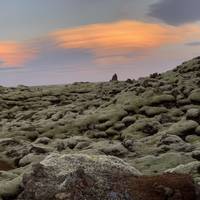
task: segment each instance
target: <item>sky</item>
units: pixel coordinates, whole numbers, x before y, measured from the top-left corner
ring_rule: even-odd
[[[55,0],[0,0],[0,85],[6,86],[64,84],[75,82],[87,81],[94,82],[110,80],[113,74],[117,73],[120,80],[125,80],[129,78],[134,79],[148,75],[154,72],[163,72],[173,68],[184,61],[200,55],[200,0]]]

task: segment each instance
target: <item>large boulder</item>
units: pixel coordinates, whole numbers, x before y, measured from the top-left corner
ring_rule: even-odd
[[[129,165],[120,159],[112,156],[99,156],[79,154],[67,154],[63,155],[54,153],[48,156],[40,163],[33,166],[33,170],[31,174],[27,174],[23,179],[23,192],[18,196],[17,200],[32,200],[30,199],[39,200],[43,199],[54,200],[75,199],[80,200],[87,199],[93,200],[112,199],[112,195],[118,197],[122,197],[122,199],[126,199],[126,195],[128,195],[124,188],[118,189],[113,187],[113,185],[117,179],[123,179],[130,176],[138,176],[142,174],[139,171],[133,167]]]

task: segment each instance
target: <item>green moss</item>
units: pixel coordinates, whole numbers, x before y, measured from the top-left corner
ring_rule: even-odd
[[[122,137],[125,138],[142,138],[148,135],[154,134],[159,130],[160,126],[160,124],[156,121],[154,119],[144,118],[145,119],[140,119],[135,122],[135,123],[131,125],[126,129],[122,131]],[[149,129],[148,127],[153,127]],[[149,130],[149,134],[148,132]]]
[[[184,136],[190,134],[192,131],[196,131],[194,130],[198,127],[198,123],[192,120],[182,120],[172,125],[167,132],[169,134],[177,135],[180,136]]]
[[[188,174],[192,175],[192,176],[195,182],[196,181],[198,183],[200,178],[199,174],[200,162],[198,161],[194,161],[187,163],[183,164],[171,169],[167,170],[168,173],[175,173],[184,174]]]
[[[117,97],[117,101],[116,103],[122,106],[127,112],[131,112],[136,113],[140,110],[138,109],[142,107],[144,103],[144,99],[141,97],[137,96],[132,92],[128,92],[124,93],[120,94],[121,95]]]
[[[124,128],[125,128],[125,124],[122,122],[118,122],[114,124],[113,128],[116,130],[120,130]]]
[[[163,173],[165,170],[178,166],[178,165],[187,163],[194,160],[189,156],[183,155],[179,153],[165,153],[167,154],[163,154],[157,157],[155,156],[149,155],[141,158],[135,159],[134,164],[135,167],[139,169],[140,169],[140,171],[146,175],[151,175],[155,173]]]
[[[200,90],[198,89],[193,91],[192,91],[189,97],[189,99],[193,102],[198,102],[196,103],[200,102]]]
[[[98,120],[101,121],[105,121],[110,120],[111,122],[115,122],[120,120],[124,117],[127,116],[128,113],[124,110],[122,106],[118,105],[111,105],[101,110],[97,113],[98,115]]]
[[[134,123],[137,119],[136,116],[132,115],[134,116],[127,116],[122,119],[122,121],[125,125],[129,125]]]
[[[51,138],[49,139],[54,138],[55,132],[54,130],[50,130],[48,131],[43,133],[42,136],[44,137]]]
[[[152,105],[158,105],[164,103],[173,102],[175,101],[175,97],[171,95],[165,94],[161,94],[163,95],[156,95],[151,98],[147,104]]]
[[[136,140],[146,137],[146,134],[140,131],[137,131],[134,130],[130,131],[125,131],[123,132],[121,137],[123,140],[132,139],[132,140]]]
[[[166,73],[161,74],[162,80],[167,81],[167,82],[173,84],[171,83],[175,83],[179,78],[180,80],[180,77],[177,77],[177,73],[170,70],[171,71],[164,72]]]
[[[189,135],[184,139],[188,142],[192,144],[197,143],[199,143],[200,141],[200,136],[194,135]]]
[[[105,131],[106,130],[113,125],[113,122],[109,121],[107,121],[105,122],[100,124],[96,124],[95,127],[97,129],[101,131]]]
[[[200,126],[199,126],[195,129],[195,133],[199,136],[200,136]]]
[[[110,128],[105,131],[107,135],[107,136],[111,136],[120,135],[120,133],[116,130],[112,129],[114,128]]]
[[[18,194],[20,191],[20,186],[22,179],[22,178],[20,175],[19,177],[12,179],[14,180],[5,181],[1,181],[0,184],[0,196],[1,198],[14,196]]]
[[[168,111],[167,108],[163,107],[157,107],[145,106],[140,109],[140,113],[144,113],[146,115],[150,117],[163,113],[166,113]]]

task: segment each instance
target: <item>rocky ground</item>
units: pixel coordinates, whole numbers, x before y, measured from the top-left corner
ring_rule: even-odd
[[[3,200],[10,199],[23,199],[30,200],[39,198],[27,196],[22,190],[26,191],[30,184],[26,180],[26,174],[33,172],[32,166],[49,157],[59,157],[63,155],[85,155],[100,158],[107,163],[105,155],[114,156],[109,158],[116,164],[113,160],[117,156],[121,162],[125,162],[137,175],[158,175],[167,172],[191,174],[196,184],[200,183],[200,67],[200,56],[184,63],[172,70],[162,74],[155,73],[147,77],[136,80],[129,79],[125,81],[114,81],[102,83],[77,83],[59,86],[41,86],[35,87],[19,86],[14,88],[0,87],[0,192],[0,196]],[[69,199],[62,192],[56,199]],[[127,196],[120,199],[132,199]],[[109,199],[118,199],[113,197]],[[80,195],[77,199],[81,199]]]

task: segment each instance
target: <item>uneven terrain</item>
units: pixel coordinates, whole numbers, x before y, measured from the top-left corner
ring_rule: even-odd
[[[42,86],[28,87],[23,85],[16,87],[0,87],[0,199],[10,199],[12,195],[16,197],[22,184],[23,175],[30,172],[33,165],[54,154],[61,155],[76,154],[101,157],[106,155],[118,157],[127,163],[142,175],[159,175],[167,172],[174,173],[183,173],[191,175],[195,182],[200,184],[200,56],[178,66],[174,69],[161,74],[156,73],[138,80],[114,81],[99,83],[91,83],[87,82],[56,86]],[[20,199],[31,199],[26,197]]]

